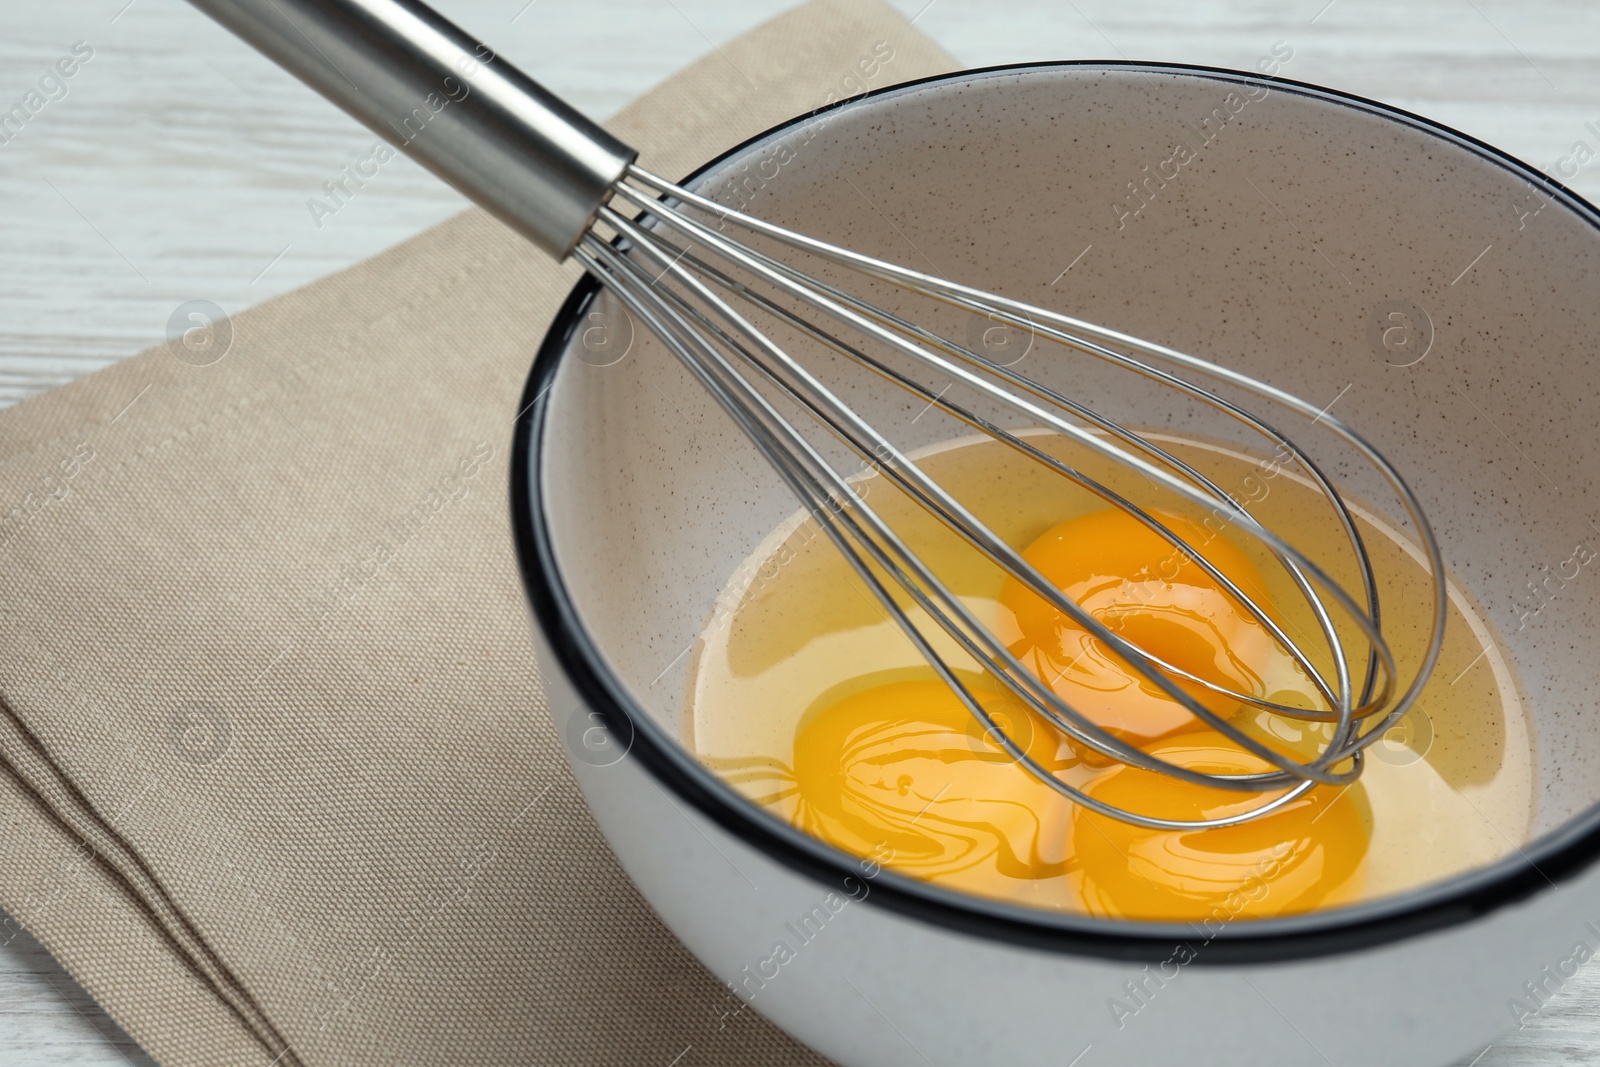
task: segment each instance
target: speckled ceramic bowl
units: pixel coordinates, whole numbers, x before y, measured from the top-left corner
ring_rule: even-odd
[[[1212,939],[1193,927],[1096,920],[978,900],[872,867],[805,836],[730,791],[677,743],[690,650],[732,568],[796,507],[786,488],[665,350],[622,323],[588,281],[574,292],[533,368],[515,452],[515,519],[554,714],[597,820],[643,895],[710,969],[730,983],[727,1011],[747,1003],[842,1064],[1149,1064],[1173,1054],[1192,1064],[1442,1064],[1472,1054],[1569,973],[1579,943],[1596,950],[1600,916],[1600,722],[1593,710],[1600,573],[1592,566],[1600,455],[1591,351],[1600,332],[1600,230],[1594,209],[1514,159],[1412,115],[1313,87],[1223,71],[1157,66],[1062,64],[963,73],[877,92],[769,132],[704,168],[692,184],[783,224],[1021,297],[1220,359],[1309,398],[1326,397],[1405,472],[1430,513],[1458,581],[1476,595],[1519,670],[1536,737],[1537,812],[1512,858],[1397,897],[1289,919],[1230,924]],[[870,385],[849,395],[866,416],[918,444],[917,406],[900,393]],[[1079,395],[1115,406],[1117,381],[1089,373],[1065,384]],[[818,913],[828,924],[821,936],[796,942],[792,923]]]

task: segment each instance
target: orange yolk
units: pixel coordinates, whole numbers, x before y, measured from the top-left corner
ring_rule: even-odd
[[[797,732],[793,767],[799,795],[797,820],[802,829],[855,854],[877,858],[901,871],[986,895],[1003,896],[1014,882],[1060,875],[1067,815],[1065,799],[1016,763],[941,680],[896,681],[861,691],[806,717]],[[1056,762],[1054,731],[1013,698],[973,688],[974,696],[1018,745],[1047,768]]]
[[[980,895],[1037,901],[1101,916],[1160,921],[1225,921],[1296,913],[1349,900],[1360,888],[1371,822],[1362,788],[1316,788],[1267,816],[1236,826],[1194,831],[1147,830],[1074,804],[1035,777],[1000,746],[943,682],[930,678],[873,685],[806,714],[795,735],[796,824],[823,840],[911,875]],[[1102,624],[1171,665],[1218,685],[1258,695],[1269,665],[1283,656],[1267,631],[1205,570],[1123,511],[1109,510],[1081,516],[1047,531],[1023,552],[1027,561]],[[1016,623],[1006,642],[1075,710],[1136,746],[1180,766],[1213,773],[1244,774],[1271,768],[1210,728],[1072,620],[1010,578],[999,595]],[[1191,784],[1080,752],[1056,729],[979,675],[968,688],[1012,740],[1048,771],[1096,769],[1081,788],[1096,800],[1143,814],[1182,820],[1212,819],[1260,805],[1272,796]],[[1157,516],[1269,613],[1273,610],[1257,570],[1238,546],[1184,517]],[[1238,710],[1239,703],[1184,680],[1182,689],[1222,716]]]
[[[1125,919],[1226,921],[1292,914],[1349,901],[1358,892],[1368,844],[1370,817],[1361,785],[1344,788],[1318,786],[1269,814],[1239,825],[1188,831],[1146,829],[1075,806],[1071,822],[1071,848],[1082,868],[1077,900],[1088,914]],[[1096,777],[1085,790],[1095,800],[1150,816],[1191,821],[1223,817],[1261,805],[1271,794],[1243,793],[1187,783],[1153,772],[1120,764]],[[1218,732],[1204,728],[1159,742],[1146,750],[1178,766],[1211,773],[1244,774],[1271,769],[1266,761],[1243,751]]]
[[[1063,522],[1036,539],[1023,553],[1024,559],[1093,618],[1114,633],[1181,670],[1213,684],[1254,695],[1260,694],[1264,666],[1282,656],[1271,636],[1218,581],[1168,541],[1120,509],[1106,509]],[[1013,654],[1048,683],[1067,704],[1103,728],[1138,746],[1196,725],[1195,716],[1152,681],[1133,669],[1101,640],[1016,580],[1006,579],[999,600],[1014,616],[1017,636],[1009,643]],[[1204,556],[1215,568],[1270,613],[1263,582],[1253,563],[1234,543],[1184,516],[1159,513],[1155,517]],[[1237,711],[1238,703],[1174,675],[1176,685],[1211,710],[1224,715]]]

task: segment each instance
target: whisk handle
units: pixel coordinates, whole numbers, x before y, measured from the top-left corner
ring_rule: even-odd
[[[191,0],[191,3],[558,259],[568,255],[637,153],[430,8],[415,0]]]

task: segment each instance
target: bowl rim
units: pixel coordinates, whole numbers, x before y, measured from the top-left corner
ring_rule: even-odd
[[[545,511],[541,464],[551,385],[574,334],[601,288],[594,276],[584,274],[556,313],[531,366],[515,423],[510,467],[512,524],[516,556],[533,614],[578,695],[654,779],[725,830],[768,857],[828,888],[857,895],[870,880],[866,897],[891,910],[938,927],[1000,942],[1071,955],[1145,963],[1164,963],[1186,944],[1192,964],[1235,965],[1303,960],[1375,948],[1476,920],[1557,888],[1557,880],[1583,872],[1600,856],[1600,801],[1500,860],[1402,893],[1354,905],[1285,917],[1226,923],[1208,932],[1199,924],[1108,919],[1023,906],[959,892],[895,872],[824,843],[760,808],[701,764],[634,701],[587,630],[556,563]],[[1461,147],[1531,183],[1600,230],[1600,211],[1557,180],[1491,145],[1425,117],[1350,93],[1291,79],[1204,65],[1141,61],[1069,60],[1018,63],[966,69],[890,85],[845,98],[784,121],[720,153],[683,179],[682,185],[818,116],[919,89],[995,77],[1065,71],[1146,72],[1182,75],[1295,93],[1406,125]]]

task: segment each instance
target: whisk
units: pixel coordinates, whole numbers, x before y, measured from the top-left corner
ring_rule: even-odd
[[[410,0],[191,0],[200,8],[558,259],[575,258],[660,340],[748,436],[927,662],[1005,754],[1070,800],[1107,816],[1154,829],[1193,830],[1233,825],[1266,815],[1320,784],[1344,786],[1362,774],[1363,752],[1410,710],[1433,672],[1443,640],[1448,597],[1440,548],[1416,497],[1383,455],[1324,409],[1245,374],[1147,340],[829,244],[726,206],[640,168],[633,151],[424,5]],[[1304,672],[1326,706],[1308,709],[1273,701],[1181,669],[1097,619],[1056,586],[759,324],[773,321],[882,378],[1127,513],[1205,571]],[[885,309],[762,248],[779,249],[1013,328],[1178,392],[1252,430],[1321,494],[1349,544],[1361,582],[1355,595],[1203,473],[1162,444],[965,344]],[[826,458],[774,400],[808,417],[967,544],[1114,653],[1132,671],[1271,769],[1234,775],[1196,770],[1153,756],[1094,723],[1019,659],[864,498],[860,481]],[[1423,548],[1433,586],[1432,627],[1426,648],[1404,682],[1382,630],[1378,581],[1351,508],[1311,455],[1273,425],[1214,391],[1218,383],[1255,397],[1339,437],[1388,482]],[[1222,817],[1177,821],[1105,804],[1036,761],[1001,724],[894,594],[895,589],[1009,693],[1082,750],[1198,785],[1256,794],[1260,803]],[[1127,469],[1264,546],[1306,601],[1326,648],[1331,678],[1258,602],[1150,508],[1034,444],[1040,428]],[[1333,724],[1317,756],[1296,760],[1244,732],[1193,694],[1194,689],[1289,719]],[[1008,429],[949,395],[951,385],[1030,424],[1032,431]],[[1329,605],[1358,630],[1361,649],[1348,648]],[[1365,670],[1358,682],[1350,667],[1364,649]],[[946,383],[937,390],[904,366]]]

